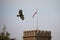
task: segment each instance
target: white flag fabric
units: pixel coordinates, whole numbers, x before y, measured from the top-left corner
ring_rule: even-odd
[[[33,14],[32,18],[34,18],[37,13],[37,11]]]

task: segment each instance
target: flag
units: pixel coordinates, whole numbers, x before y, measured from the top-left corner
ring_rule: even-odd
[[[34,18],[34,17],[37,13],[37,11],[33,14],[32,18]]]

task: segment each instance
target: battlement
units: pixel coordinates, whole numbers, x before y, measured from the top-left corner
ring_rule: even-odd
[[[51,34],[51,31],[47,31],[35,30],[31,30],[29,31],[24,31],[23,35],[24,37],[31,36],[49,36],[50,38]]]

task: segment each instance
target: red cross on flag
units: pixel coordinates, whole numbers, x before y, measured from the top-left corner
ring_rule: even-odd
[[[36,10],[33,15],[32,18],[34,18],[37,13],[37,10]]]

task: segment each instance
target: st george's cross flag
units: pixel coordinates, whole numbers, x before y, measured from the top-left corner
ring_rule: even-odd
[[[33,19],[37,13],[37,12],[36,10],[32,17]]]

